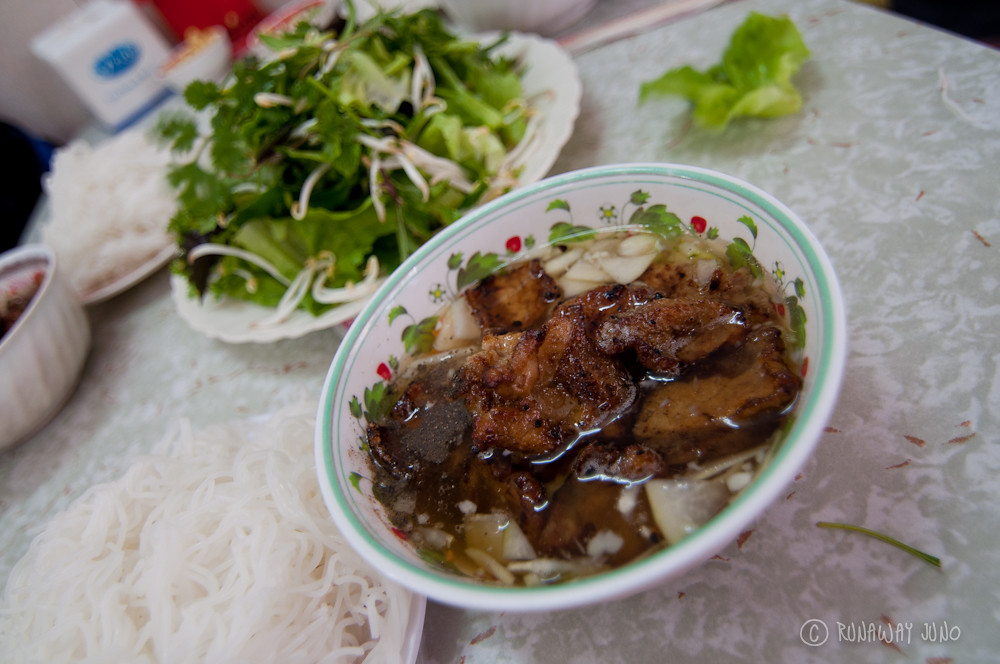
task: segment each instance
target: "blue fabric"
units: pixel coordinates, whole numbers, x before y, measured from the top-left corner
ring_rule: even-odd
[[[41,178],[49,170],[55,146],[41,138],[33,136],[13,125],[0,121],[0,152],[4,157],[0,162],[0,250],[5,251],[17,245],[42,191]]]

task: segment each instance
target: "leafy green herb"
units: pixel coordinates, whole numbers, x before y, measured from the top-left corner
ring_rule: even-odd
[[[799,112],[803,99],[790,79],[809,57],[810,53],[794,23],[788,17],[771,17],[752,11],[747,18],[735,31],[720,63],[702,72],[686,66],[670,70],[657,79],[642,83],[640,90],[640,104],[657,95],[681,95],[694,104],[693,117],[696,124],[705,129],[720,131],[733,119],[740,116],[775,117]]]
[[[939,558],[914,548],[884,534],[859,526],[841,523],[820,521],[815,524],[819,527],[826,528],[841,529],[861,533],[873,537],[907,552],[936,567],[941,567],[941,562]]]
[[[443,551],[431,547],[426,546],[417,548],[417,553],[421,559],[430,565],[437,568],[454,573],[460,573],[455,565],[447,559],[446,555]]]
[[[196,292],[243,299],[267,306],[298,307],[317,314],[339,304],[332,290],[365,279],[375,258],[375,269],[386,274],[437,231],[477,203],[489,189],[513,178],[507,153],[525,137],[530,109],[522,96],[520,64],[494,53],[504,38],[485,45],[461,39],[448,31],[437,12],[425,10],[411,14],[380,12],[356,26],[350,16],[339,33],[324,32],[303,23],[289,33],[264,39],[275,51],[271,58],[252,56],[237,62],[225,84],[196,81],[185,90],[186,103],[203,114],[204,135],[190,112],[161,118],[159,133],[183,159],[168,173],[181,205],[169,228],[188,255],[173,267],[188,278]],[[290,288],[306,278],[306,288]]]

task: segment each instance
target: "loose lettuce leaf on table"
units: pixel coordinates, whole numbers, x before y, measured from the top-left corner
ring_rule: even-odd
[[[642,84],[640,90],[640,104],[655,96],[678,95],[685,97],[693,103],[693,118],[697,126],[721,132],[732,119],[741,116],[774,117],[798,112],[802,105],[802,97],[790,79],[811,55],[794,23],[788,17],[771,17],[753,11],[733,34],[721,62],[704,71],[685,66],[668,71],[659,78]]]

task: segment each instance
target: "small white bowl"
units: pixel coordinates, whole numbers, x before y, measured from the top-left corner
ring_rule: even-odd
[[[567,608],[620,598],[644,590],[706,561],[730,543],[782,493],[811,454],[837,399],[846,355],[846,316],[839,285],[829,260],[807,225],[783,204],[751,184],[711,170],[674,164],[626,164],[586,169],[552,177],[514,191],[470,213],[434,237],[391,274],[347,332],[331,364],[317,413],[316,460],[321,489],[334,520],[356,549],[381,572],[413,590],[441,602],[473,609],[531,611]],[[718,228],[720,238],[746,240],[761,267],[774,271],[787,296],[795,296],[805,318],[805,343],[801,351],[803,385],[792,417],[769,462],[734,500],[710,521],[679,542],[619,568],[566,583],[532,587],[497,587],[430,567],[389,523],[383,508],[372,493],[370,457],[363,447],[365,420],[361,414],[370,394],[378,394],[399,358],[405,358],[404,329],[440,312],[442,296],[458,296],[457,270],[476,253],[513,261],[533,239],[542,244],[556,222],[600,228],[610,220],[627,220],[638,205],[663,204],[701,234],[706,225]],[[754,240],[745,217],[755,221]]]
[[[498,30],[509,30],[534,33],[547,36],[556,34],[581,20],[596,4],[595,0],[441,0],[441,5],[449,17],[460,26],[475,31]]]
[[[0,296],[5,296],[35,280],[41,280],[37,290],[24,310],[0,341],[0,437],[0,450],[26,439],[56,415],[74,391],[90,347],[91,335],[88,318],[76,293],[64,279],[51,248],[36,244],[19,247],[0,255]]]
[[[248,36],[246,45],[247,51],[264,59],[273,57],[272,50],[261,42],[261,35],[279,36],[296,28],[300,23],[305,22],[324,30],[332,22],[340,6],[339,0],[293,0],[270,14],[254,27]]]
[[[213,26],[200,31],[193,30],[185,36],[185,40],[174,48],[159,72],[160,76],[171,90],[177,94],[183,94],[187,86],[195,80],[201,80],[219,83],[231,70],[232,58],[232,46],[227,32],[223,26]]]

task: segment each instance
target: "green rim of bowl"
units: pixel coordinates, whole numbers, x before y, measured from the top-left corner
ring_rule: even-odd
[[[317,412],[316,455],[320,484],[332,515],[361,554],[381,559],[383,573],[418,592],[447,603],[472,608],[538,610],[568,608],[629,595],[660,582],[668,573],[657,570],[670,558],[680,562],[668,572],[673,576],[700,564],[729,544],[746,524],[761,513],[774,500],[810,456],[833,409],[839,391],[846,354],[846,327],[842,295],[829,259],[807,227],[789,208],[753,185],[710,169],[668,163],[642,163],[587,168],[552,177],[509,193],[469,213],[424,244],[391,275],[351,325],[331,363]],[[334,399],[342,399],[338,387],[351,347],[366,334],[386,294],[411,277],[410,272],[442,246],[475,230],[480,221],[501,209],[524,202],[540,193],[595,179],[650,177],[657,180],[666,176],[707,185],[745,200],[777,221],[782,232],[790,237],[815,277],[816,298],[824,322],[815,354],[820,361],[808,369],[815,381],[806,400],[800,403],[794,420],[773,457],[751,484],[723,511],[685,540],[621,567],[571,582],[539,587],[504,587],[481,584],[396,557],[373,536],[352,510],[336,471],[332,452]],[[785,476],[785,481],[769,481],[776,476]],[[789,441],[805,441],[793,446]]]

